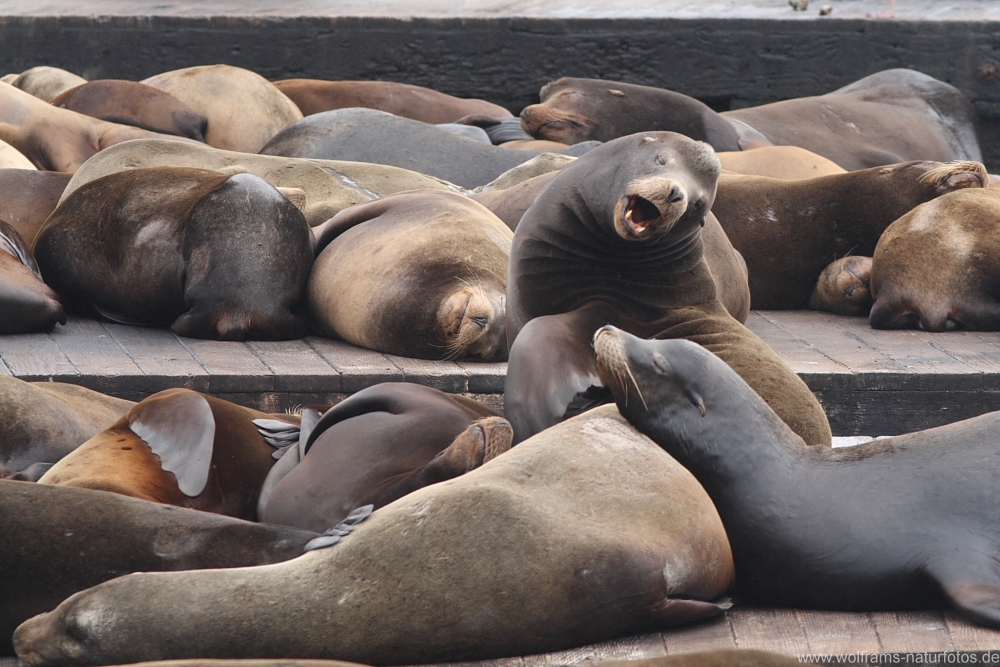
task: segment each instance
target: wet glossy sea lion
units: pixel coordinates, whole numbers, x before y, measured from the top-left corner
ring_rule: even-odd
[[[228,173],[251,173],[263,178],[276,188],[300,188],[306,197],[302,210],[310,226],[314,227],[328,220],[344,208],[390,194],[411,189],[448,189],[458,191],[459,187],[436,178],[401,168],[365,163],[263,156],[223,150],[200,144],[155,140],[141,140],[114,146],[89,160],[65,187],[64,199],[85,183],[113,173],[141,167],[188,167],[213,170]],[[0,197],[0,212],[4,203]]]
[[[26,243],[13,227],[0,220],[0,314],[0,335],[51,331],[57,322],[63,324],[67,323],[65,313],[56,293],[45,283],[34,257]]]
[[[986,170],[979,162],[944,164],[929,162],[911,162],[804,180],[792,181],[724,173],[720,178],[713,211],[735,248],[741,252],[747,263],[752,304],[756,309],[796,309],[805,307],[820,274],[829,263],[850,253],[870,256],[882,232],[895,220],[919,204],[956,189],[986,187]]]
[[[303,115],[295,104],[263,77],[246,69],[221,64],[186,68],[162,73],[144,80],[142,83],[167,92],[209,119],[204,141],[214,147],[233,151],[256,153],[281,129],[301,119]]]
[[[0,220],[4,220],[14,227],[30,247],[43,223],[55,208],[59,199],[71,178],[70,174],[37,170],[15,169],[0,169]]]
[[[252,420],[269,418],[267,414],[186,389],[169,389],[153,395],[133,407],[118,421],[60,460],[39,479],[39,483],[108,491],[156,502],[206,511],[249,520],[257,519],[257,502],[261,487],[274,462],[272,455],[275,450],[258,431]]]
[[[291,445],[271,472],[260,500],[260,521],[322,532],[342,521],[354,509],[370,503],[379,508],[419,488],[462,475],[509,450],[512,434],[510,426],[497,412],[470,399],[413,383],[384,383],[357,392],[326,412],[304,438],[302,447]]]
[[[305,320],[298,314],[312,262],[311,233],[301,212],[262,178],[249,174],[230,175],[199,169],[161,167],[114,173],[81,186],[59,205],[40,231],[33,250],[48,282],[65,300],[91,305],[107,318],[125,323],[169,326],[177,335],[227,340],[300,338],[306,332]]]
[[[930,331],[945,331],[961,329],[994,331],[1000,329],[1000,290],[1000,241],[996,238],[1000,222],[1000,189],[971,189],[950,193],[917,207],[890,225],[879,240],[872,259],[871,286],[875,302],[869,315],[873,328],[918,328]]]
[[[719,158],[723,171],[788,180],[800,180],[829,175],[846,173],[845,170],[832,161],[805,149],[794,146],[769,146],[750,150],[718,153]]]
[[[401,83],[381,81],[330,81],[311,79],[287,79],[273,82],[274,86],[291,99],[305,116],[337,109],[359,107],[381,110],[398,116],[433,124],[450,123],[471,114],[485,114],[493,116],[510,117],[511,113],[502,107],[480,99],[464,99],[445,94],[429,88]]]
[[[162,571],[235,567],[269,564],[300,556],[304,546],[315,534],[285,527],[260,525],[211,514],[162,505],[105,492],[0,480],[0,548],[5,556],[0,563],[0,655],[13,655],[10,638],[17,625],[35,615],[53,609],[70,595],[116,577],[139,571]]]
[[[347,209],[316,230],[316,260],[308,285],[308,305],[318,330],[367,348],[398,355],[429,359],[473,358],[498,362],[506,357],[505,295],[511,231],[483,206],[462,195],[444,191],[420,190],[396,194]]]
[[[4,141],[0,140],[0,169],[18,169],[35,170],[37,169],[31,161],[16,149],[12,146]]]
[[[208,119],[175,97],[157,88],[133,81],[109,79],[88,82],[63,92],[51,100],[51,104],[106,121],[133,126],[161,133],[183,136],[203,142]]]
[[[133,406],[133,402],[104,395],[76,385],[53,382],[28,382],[0,374],[0,423],[5,425],[0,431],[0,478],[21,472],[36,464],[53,464],[87,440],[115,422]]]
[[[561,170],[526,212],[516,231],[511,253],[507,308],[508,341],[512,342],[505,390],[505,413],[515,429],[515,442],[548,427],[597,397],[592,393],[603,384],[598,377],[590,341],[594,329],[610,322],[646,337],[687,338],[703,344],[737,369],[810,444],[829,444],[831,436],[826,418],[816,398],[781,358],[730,315],[719,300],[714,275],[705,260],[703,229],[713,204],[720,167],[712,147],[672,132],[635,134],[600,146]]]
[[[744,599],[762,605],[859,611],[935,608],[950,604],[975,623],[1000,629],[1000,518],[992,502],[1000,479],[999,412],[936,428],[840,449],[807,448],[742,379],[716,357],[686,341],[644,341],[607,326],[594,339],[602,377],[608,381],[621,413],[695,475],[715,502],[732,545],[737,574],[735,591]]]
[[[66,70],[49,66],[37,66],[24,71],[12,78],[8,83],[39,99],[48,102],[64,91],[87,82],[84,78]]]
[[[428,124],[370,109],[353,108],[324,112],[310,116],[281,131],[260,152],[266,155],[358,161],[396,166],[441,178],[466,188],[472,188],[488,183],[504,172],[537,156],[534,152],[503,149],[467,139]],[[567,154],[579,155],[593,147],[591,143],[568,148]]]
[[[18,656],[29,665],[118,664],[143,660],[191,658],[326,658],[389,665],[483,659],[548,652],[718,614],[725,606],[711,603],[729,587],[733,574],[728,545],[716,513],[704,492],[684,469],[607,406],[554,427],[465,475],[418,490],[377,511],[330,549],[320,549],[286,564],[236,570],[142,574],[109,582],[72,597],[54,611],[27,621],[16,632]]]
[[[868,314],[872,306],[872,300],[870,284],[872,264],[872,257],[849,256],[834,261],[822,271],[808,302],[808,308],[848,316],[860,316]]]

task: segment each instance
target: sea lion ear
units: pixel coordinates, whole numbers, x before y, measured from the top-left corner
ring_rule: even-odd
[[[129,425],[131,430],[144,441],[160,459],[162,469],[176,475],[179,490],[189,497],[201,495],[207,483],[213,451],[216,426],[211,409],[206,399],[196,392],[184,390],[164,396],[153,396],[129,412]]]

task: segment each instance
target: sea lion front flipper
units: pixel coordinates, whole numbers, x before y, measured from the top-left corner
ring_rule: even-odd
[[[956,609],[974,623],[993,628],[1000,628],[1000,569],[994,556],[995,545],[984,545],[984,549],[970,553],[965,550],[950,553],[947,558],[940,556],[932,560],[925,568],[925,573],[939,585],[943,594],[953,604]]]
[[[153,453],[160,458],[162,469],[175,475],[180,491],[190,498],[201,494],[207,484],[213,452],[216,426],[213,414],[207,400],[198,393],[187,390],[175,390],[168,393],[151,397],[128,413],[129,428],[149,446]]]
[[[514,430],[514,442],[518,443],[564,419],[570,406],[578,396],[593,387],[602,387],[591,342],[594,332],[609,321],[599,308],[585,307],[572,312],[536,318],[527,323],[518,334],[510,349],[504,399],[505,413]]]

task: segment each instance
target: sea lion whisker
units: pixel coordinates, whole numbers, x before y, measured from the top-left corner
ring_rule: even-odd
[[[648,406],[641,391],[637,382],[633,374],[631,369],[626,361],[623,365],[629,376],[630,377],[638,395],[643,404],[645,409],[648,411]]]

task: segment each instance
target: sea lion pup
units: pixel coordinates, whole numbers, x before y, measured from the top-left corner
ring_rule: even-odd
[[[50,101],[65,90],[87,83],[86,79],[66,70],[49,66],[36,66],[22,72],[8,81],[13,86],[46,102]]]
[[[805,149],[794,146],[769,146],[749,150],[717,153],[724,172],[732,172],[740,174],[761,176],[786,180],[800,180],[836,174],[844,174],[845,170],[832,161]]]
[[[0,169],[15,169],[38,170],[30,160],[12,146],[4,141],[0,140]]]
[[[299,441],[304,446],[290,445],[269,474],[260,498],[258,513],[261,521],[322,532],[342,521],[354,509],[371,503],[377,509],[419,488],[462,475],[509,450],[512,436],[510,425],[497,412],[473,400],[411,383],[383,383],[357,392],[323,414],[311,429],[305,418]]]
[[[254,420],[275,418],[266,414],[187,389],[169,389],[155,394],[134,406],[118,421],[60,460],[39,479],[38,483],[108,491],[156,502],[252,520],[257,518],[257,502],[261,487],[274,462],[274,448],[257,429]],[[293,418],[278,416],[284,421],[294,422]]]
[[[157,88],[133,81],[109,79],[88,82],[63,92],[51,100],[51,104],[106,121],[133,126],[161,133],[182,136],[203,142],[208,119],[175,97]]]
[[[809,309],[829,312],[847,316],[867,316],[872,306],[870,283],[872,264],[872,257],[850,256],[835,260],[823,270],[811,295],[808,302]]]
[[[459,187],[437,178],[400,168],[366,163],[264,156],[218,149],[202,144],[157,140],[139,140],[116,145],[87,161],[66,186],[60,202],[86,183],[109,174],[143,167],[189,167],[231,173],[251,173],[261,177],[277,188],[299,188],[305,193],[305,206],[299,206],[311,227],[318,226],[349,206],[398,192],[413,189],[437,189],[461,191]],[[4,205],[0,197],[0,208]]]
[[[0,374],[0,422],[5,426],[0,431],[0,478],[15,475],[33,481],[38,477],[28,470],[33,466],[38,470],[56,462],[87,440],[112,424],[130,409],[136,403],[102,394],[79,386],[55,382],[28,382]]]
[[[0,220],[4,220],[16,229],[29,247],[33,244],[38,231],[44,222],[55,208],[60,197],[71,178],[70,174],[37,170],[17,169],[0,169]]]
[[[511,113],[505,108],[480,99],[471,98],[463,99],[420,86],[386,81],[331,81],[299,78],[274,81],[273,85],[296,104],[304,116],[342,108],[363,107],[387,112],[398,116],[433,124],[450,123],[472,114],[482,114],[501,117],[512,117]]]
[[[832,437],[827,420],[816,398],[781,358],[730,315],[719,299],[715,279],[707,263],[702,232],[714,200],[720,164],[710,146],[675,133],[659,132],[631,135],[602,145],[561,170],[522,217],[512,245],[508,284],[507,323],[511,346],[505,394],[505,414],[514,427],[516,442],[553,424],[592,400],[599,400],[592,389],[601,387],[591,347],[592,329],[612,322],[645,337],[684,337],[705,345],[735,367],[810,444],[828,445]]]
[[[713,211],[734,247],[741,252],[747,263],[752,304],[755,309],[804,309],[821,272],[831,261],[850,253],[871,256],[882,232],[895,220],[920,204],[956,189],[986,187],[986,170],[979,162],[942,164],[934,162],[911,162],[804,180],[791,181],[733,174],[721,174]]]
[[[297,106],[270,82],[252,71],[227,65],[218,64],[185,68],[159,74],[140,82],[170,94],[206,117],[209,122],[203,138],[209,145],[226,150],[250,153],[256,153],[281,129],[303,118]]]
[[[311,233],[301,212],[262,178],[247,173],[229,175],[201,169],[162,167],[115,173],[85,184],[59,205],[40,231],[34,248],[38,262],[51,285],[63,297],[81,305],[91,305],[104,316],[123,323],[169,326],[177,335],[225,340],[300,338],[306,334],[306,321],[298,314],[312,262]]]
[[[54,611],[27,621],[16,632],[17,655],[30,666],[111,664],[192,657],[339,659],[383,666],[473,660],[549,652],[716,615],[729,605],[711,603],[728,589],[734,574],[727,540],[711,501],[689,473],[630,425],[610,406],[604,406],[546,431],[463,476],[418,490],[373,513],[331,548],[316,550],[288,563],[258,568],[136,575],[108,582],[68,599]]]
[[[428,359],[473,358],[491,362],[506,359],[505,291],[512,232],[483,206],[462,195],[444,191],[422,190],[400,193],[347,209],[316,229],[316,262],[308,282],[307,301],[314,323],[321,332],[370,349],[403,356]]]
[[[3,316],[0,320],[0,335],[51,331],[57,323],[66,324],[66,315],[56,293],[45,283],[37,264],[28,246],[13,227],[0,220],[0,312]]]
[[[873,328],[917,328],[936,332],[960,329],[991,331],[1000,329],[1000,293],[997,288],[1000,277],[1000,245],[996,239],[1000,216],[1000,191],[993,189],[976,189],[950,193],[917,207],[890,225],[879,240],[872,259],[871,284],[874,303],[869,317]]]
[[[950,604],[973,622],[1000,629],[1000,517],[994,507],[995,490],[1000,480],[999,412],[940,427],[841,449],[803,448],[802,442],[737,374],[709,352],[685,341],[645,341],[606,326],[594,337],[601,375],[608,382],[620,410],[634,426],[654,440],[696,476],[717,506],[731,543],[737,571],[735,592],[748,601],[769,606],[859,611],[935,608]]]
[[[472,188],[488,183],[504,172],[537,156],[535,152],[504,149],[470,140],[429,124],[371,109],[353,108],[325,112],[309,116],[279,132],[260,152],[265,155],[281,155],[291,157],[345,160],[391,165],[438,177],[466,188]],[[594,146],[591,142],[565,149],[567,154],[580,155]]]
[[[0,83],[0,116],[5,120],[0,126],[0,140],[6,141],[24,155],[39,169],[72,173],[90,157],[104,148],[130,139],[159,138],[180,141],[193,141],[183,137],[177,137],[101,120],[51,105],[6,83]]]
[[[164,571],[251,566],[281,562],[301,555],[306,543],[317,535],[285,527],[260,525],[198,511],[176,508],[100,491],[0,480],[0,547],[4,555],[0,567],[0,655],[13,655],[10,638],[15,628],[26,619],[52,609],[70,595],[116,577],[139,571]]]

